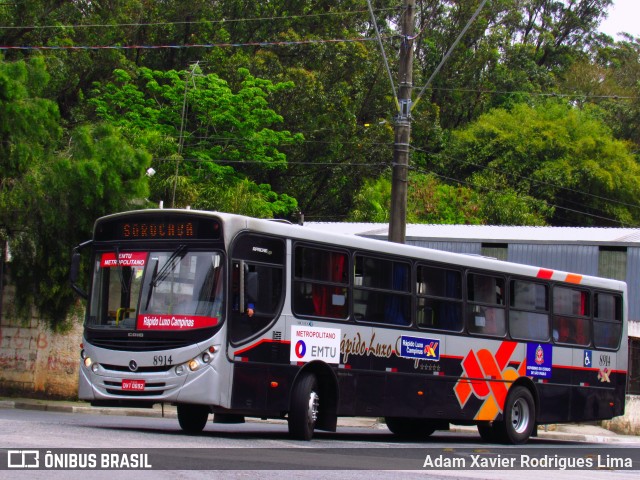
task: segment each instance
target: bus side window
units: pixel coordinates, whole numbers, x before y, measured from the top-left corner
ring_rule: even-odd
[[[516,339],[542,341],[548,341],[550,337],[549,332],[549,311],[548,287],[540,283],[522,280],[512,280],[510,283],[510,295],[509,330],[512,337]]]
[[[411,270],[409,263],[358,254],[356,258],[354,275],[357,280],[353,292],[355,319],[369,322],[382,323],[403,326],[411,324],[411,290],[409,281]]]
[[[417,326],[423,328],[429,328],[452,331],[461,331],[463,326],[462,305],[462,279],[460,271],[425,265],[419,265],[417,269],[417,293],[418,297],[417,310]]]
[[[589,293],[586,291],[568,287],[558,286],[553,287],[553,337],[556,342],[574,345],[585,346],[591,344],[591,332]]]
[[[620,296],[602,293],[596,293],[594,297],[594,342],[596,347],[612,349],[617,348],[619,344],[622,330],[622,300]]]
[[[504,294],[505,288],[504,278],[471,273],[467,277],[467,295],[468,299],[467,310],[467,325],[470,333],[502,337],[506,335],[506,324],[504,302]]]
[[[299,245],[295,247],[294,266],[293,309],[295,314],[342,319],[346,319],[348,315],[348,256],[342,252]]]

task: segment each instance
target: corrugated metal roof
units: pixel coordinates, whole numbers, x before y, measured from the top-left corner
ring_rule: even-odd
[[[406,234],[407,240],[473,241],[505,243],[509,242],[520,243],[566,243],[627,245],[640,243],[640,229],[628,228],[568,227],[493,226],[483,225],[445,225],[423,224],[409,224],[406,228]],[[307,222],[304,227],[337,233],[373,237],[386,238],[388,234],[388,224],[367,223]]]

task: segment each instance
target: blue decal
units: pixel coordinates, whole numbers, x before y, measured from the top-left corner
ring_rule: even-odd
[[[552,345],[548,344],[534,343],[527,343],[527,357],[526,372],[527,376],[546,378],[550,378],[552,373]]]
[[[586,367],[590,368],[593,366],[592,361],[592,351],[588,350],[586,350],[584,351],[584,355],[583,366]]]
[[[434,361],[439,361],[440,357],[440,350],[439,352],[440,341],[435,339],[429,339],[406,336],[401,336],[401,344],[400,355],[401,357]]]

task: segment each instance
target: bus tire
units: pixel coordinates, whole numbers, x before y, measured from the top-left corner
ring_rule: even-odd
[[[506,443],[517,445],[526,443],[530,437],[535,427],[536,414],[535,409],[535,403],[532,394],[526,387],[520,386],[515,386],[509,394],[504,409],[504,421],[493,427],[499,426],[501,436],[503,441]]]
[[[486,423],[482,423],[477,425],[478,432],[483,441],[490,443],[498,443],[501,439],[500,433],[498,430],[498,425],[494,424]]]
[[[385,417],[385,422],[389,430],[396,436],[413,440],[417,440],[426,439],[435,432],[436,428],[433,422],[426,419],[403,418],[397,417]]]
[[[318,383],[315,375],[308,373],[302,373],[300,377],[294,386],[292,393],[290,410],[288,416],[288,427],[290,436],[295,439],[308,441],[312,438],[318,417],[320,402],[320,397],[318,391]]]
[[[206,405],[184,404],[177,404],[177,414],[180,427],[185,433],[192,434],[198,434],[203,430],[207,422],[209,413],[209,409]]]

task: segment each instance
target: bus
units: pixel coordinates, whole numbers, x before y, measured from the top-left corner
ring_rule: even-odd
[[[175,209],[152,209],[113,214],[96,220],[92,238],[74,248],[70,284],[87,302],[80,357],[79,397],[95,406],[151,407],[155,404],[175,404],[180,427],[189,434],[202,432],[213,413],[213,422],[243,422],[246,417],[286,419],[292,439],[311,440],[315,430],[336,431],[338,417],[358,416],[383,418],[393,435],[419,440],[453,425],[475,425],[484,441],[523,444],[535,433],[538,425],[608,419],[623,414],[628,360],[626,283],[477,256],[453,253],[329,232],[325,229],[215,212]],[[90,259],[87,291],[79,285],[81,258]]]

